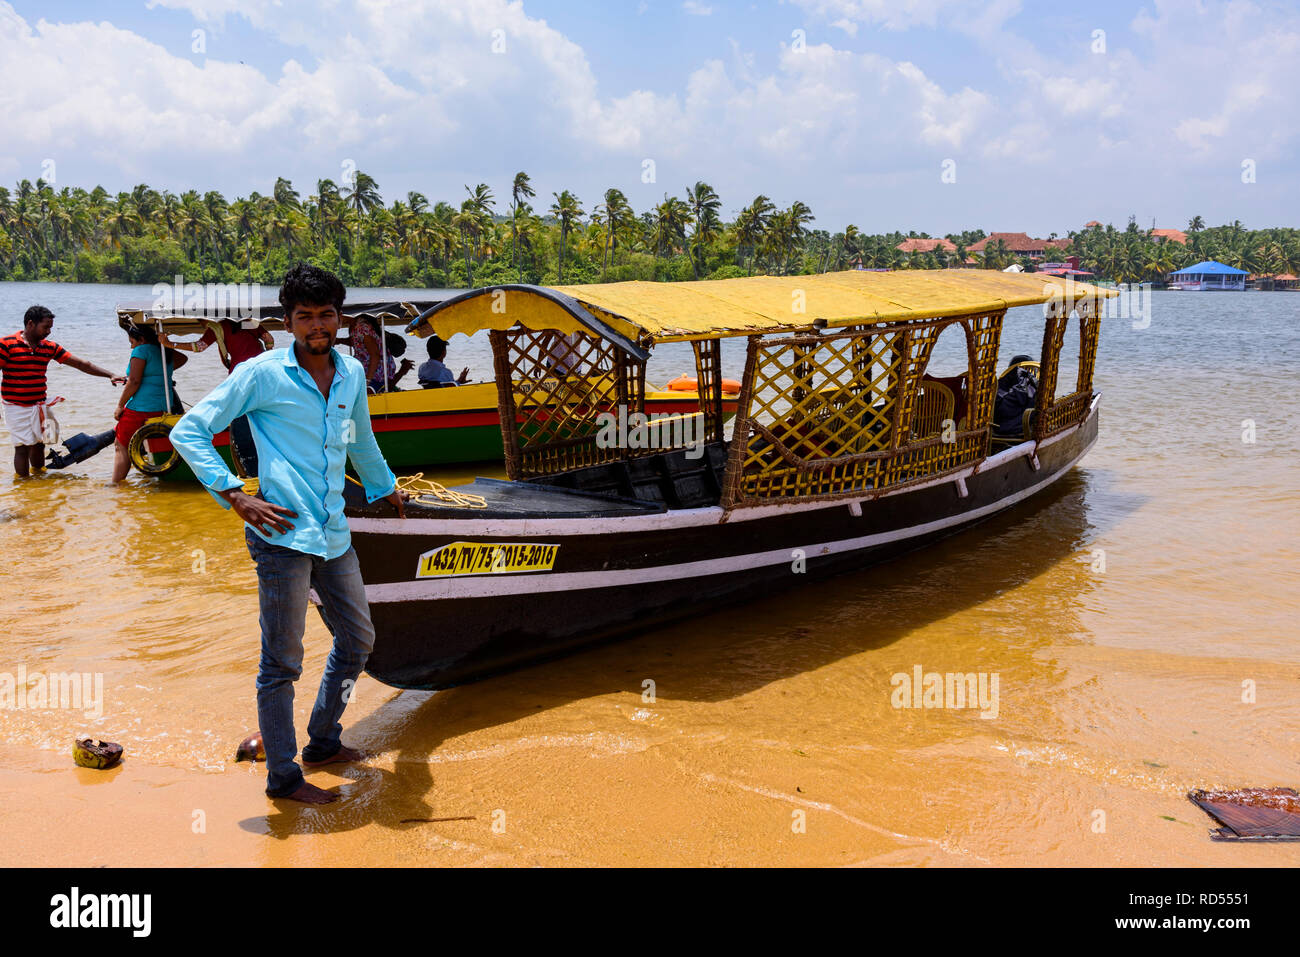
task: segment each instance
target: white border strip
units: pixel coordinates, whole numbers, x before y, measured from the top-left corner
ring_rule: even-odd
[[[604,571],[556,573],[539,576],[480,576],[448,580],[383,583],[365,586],[368,602],[375,603],[489,597],[615,587],[727,573],[792,562],[790,548],[678,564]],[[1091,442],[1078,456],[1051,476],[998,502],[942,519],[892,531],[802,547],[806,555],[816,557],[853,551],[916,537],[974,521],[1016,504],[1056,481],[1077,464],[1092,447]]]
[[[432,518],[350,518],[349,525],[352,532],[397,535],[467,535],[513,537],[536,535],[578,535],[663,530],[718,524],[725,514],[721,506],[704,507],[607,518],[542,518],[479,520],[472,517],[450,519]],[[1075,425],[1037,444],[1027,440],[960,471],[880,494],[818,502],[783,503],[735,509],[728,520],[729,524],[761,519],[776,514],[791,514],[864,503],[969,478],[1021,457],[1029,457],[1072,434],[1082,425]],[[1089,418],[1095,411],[1100,398],[1097,393],[1090,408]]]

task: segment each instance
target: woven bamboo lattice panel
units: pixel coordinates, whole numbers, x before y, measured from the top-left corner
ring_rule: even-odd
[[[597,443],[602,413],[617,413],[621,405],[629,414],[644,413],[644,363],[632,359],[607,340],[574,332],[566,337],[552,330],[537,331],[519,327],[491,333],[508,476],[514,480],[561,472],[624,458],[636,453],[617,447],[602,447]]]
[[[696,366],[696,372],[699,407],[703,417],[703,440],[708,443],[722,440],[724,420],[722,405],[721,341],[717,339],[698,340],[693,343]]]
[[[750,340],[743,388],[729,455],[723,505],[730,508],[792,498],[807,499],[859,495],[933,477],[977,461],[987,454],[995,366],[1003,312],[856,329],[829,335],[754,336]],[[951,394],[927,416],[920,384],[939,333],[953,323],[961,326],[966,334],[972,381],[976,382],[964,430],[936,412],[952,413]],[[931,397],[944,395],[937,387]]]
[[[1079,364],[1075,391],[1059,398],[1055,394],[1059,377],[1060,356],[1069,322],[1069,314],[1063,310],[1049,308],[1044,333],[1039,385],[1032,437],[1039,441],[1080,423],[1086,418],[1091,405],[1093,380],[1101,317],[1093,303],[1081,302],[1078,306],[1080,343]]]

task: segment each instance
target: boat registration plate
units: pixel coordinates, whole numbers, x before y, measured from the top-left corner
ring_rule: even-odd
[[[560,545],[536,543],[495,543],[453,542],[420,554],[416,578],[426,578],[446,576],[551,571]]]

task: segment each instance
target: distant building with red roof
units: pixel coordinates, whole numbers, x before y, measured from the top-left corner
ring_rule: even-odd
[[[1185,245],[1187,241],[1187,234],[1183,231],[1177,229],[1167,228],[1151,229],[1151,237],[1157,239],[1164,241],[1170,241]]]
[[[951,253],[956,253],[956,245],[944,238],[937,239],[907,239],[896,246],[899,251],[906,253],[916,252],[921,253],[929,253],[939,250]]]
[[[1071,242],[1070,238],[1044,239],[1035,239],[1022,232],[996,232],[983,239],[967,247],[969,251],[982,254],[986,247],[1001,240],[1009,251],[1019,256],[1025,256],[1031,259],[1038,259],[1043,257],[1046,248],[1050,246],[1063,250],[1069,249]]]
[[[1084,224],[1085,228],[1099,227],[1102,225],[1099,221],[1093,220]]]

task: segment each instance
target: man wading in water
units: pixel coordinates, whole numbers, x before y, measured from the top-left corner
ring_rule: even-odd
[[[314,804],[334,802],[338,795],[308,784],[294,759],[297,749],[293,719],[294,683],[301,673],[308,588],[319,596],[321,614],[334,639],[308,726],[309,742],[301,754],[307,769],[361,759],[361,753],[342,744],[340,717],[373,645],[374,633],[358,563],[344,514],[345,459],[350,459],[371,502],[384,497],[404,519],[404,498],[374,439],[367,407],[365,373],[359,362],[333,349],[346,291],[340,281],[326,270],[300,263],[288,272],[278,295],[294,345],[248,359],[176,424],[169,439],[212,495],[246,521],[245,538],[258,572],[262,650],[257,685],[258,716],[268,767],[267,795]],[[246,414],[259,455],[260,492],[248,496],[212,446],[213,435]]]
[[[69,365],[85,373],[110,379],[113,385],[123,385],[127,379],[71,354],[47,338],[52,330],[54,314],[45,306],[35,305],[26,310],[22,330],[0,339],[0,395],[3,401],[4,417],[15,447],[14,468],[19,478],[44,471],[45,446],[43,437],[47,388],[47,365],[52,361]]]

